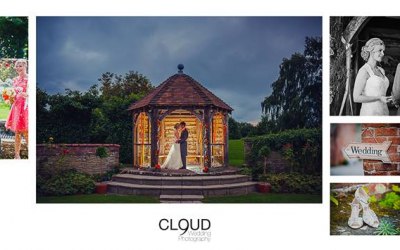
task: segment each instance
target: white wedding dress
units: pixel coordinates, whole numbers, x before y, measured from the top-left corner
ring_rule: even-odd
[[[367,62],[363,67],[365,68],[370,76],[367,80],[363,91],[363,95],[368,96],[386,96],[386,92],[389,85],[389,80],[384,74],[383,68],[378,67],[384,78],[375,74]],[[383,115],[381,116],[389,115],[389,112],[387,104],[382,102],[378,100],[373,102],[363,103],[362,104],[360,112],[360,116],[372,116]]]
[[[178,169],[182,167],[183,165],[181,157],[180,146],[180,144],[178,143],[173,143],[171,147],[167,157],[163,164],[162,164],[161,168],[176,169]]]

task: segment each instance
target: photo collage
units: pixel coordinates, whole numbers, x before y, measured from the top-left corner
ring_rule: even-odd
[[[360,240],[363,246],[380,247],[377,236],[384,236],[382,245],[395,247],[400,235],[400,106],[400,16],[390,15],[362,16],[318,15],[173,15],[111,14],[93,15],[84,11],[53,15],[46,10],[34,15],[0,15],[0,170],[4,180],[0,188],[6,213],[0,215],[5,237],[4,249],[122,249],[172,247],[179,249],[218,249],[226,247],[243,249],[252,239],[255,246],[265,247],[281,245],[306,247],[313,236],[336,248],[356,247]],[[73,241],[61,246],[68,237]],[[21,235],[28,240],[19,242]]]

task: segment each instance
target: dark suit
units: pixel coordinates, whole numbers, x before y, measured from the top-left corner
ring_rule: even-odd
[[[181,168],[186,168],[186,164],[187,148],[188,130],[186,129],[181,132],[180,139],[178,141],[180,144],[181,160],[182,158],[183,167]]]
[[[397,108],[398,108],[397,113],[397,115],[400,115],[400,107],[399,109],[400,101],[400,62],[397,66],[395,76],[393,83],[392,92],[393,99],[393,103],[395,103]]]

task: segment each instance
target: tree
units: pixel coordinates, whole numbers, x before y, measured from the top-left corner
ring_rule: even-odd
[[[229,134],[229,139],[240,139],[241,137],[241,136],[238,123],[234,118],[230,117],[229,118],[228,124]]]
[[[262,110],[264,114],[261,126],[267,128],[277,131],[296,128],[303,128],[320,127],[322,120],[322,39],[320,38],[306,38],[304,54],[296,53],[292,55],[290,59],[284,58],[280,66],[280,74],[278,78],[272,85],[273,93],[262,102]]]
[[[66,90],[66,94],[58,94],[50,95],[41,89],[37,89],[37,142],[47,142],[49,137],[53,137],[55,143],[111,143],[121,145],[120,152],[120,162],[130,163],[132,159],[132,118],[127,110],[130,104],[140,99],[154,88],[148,79],[137,72],[131,71],[123,76],[107,72],[98,80],[98,85],[94,85],[87,91],[83,93],[76,91]]]
[[[0,58],[28,58],[28,17],[0,17]]]
[[[239,122],[238,124],[239,130],[241,137],[247,137],[251,135],[255,134],[255,128],[251,123],[245,122]]]

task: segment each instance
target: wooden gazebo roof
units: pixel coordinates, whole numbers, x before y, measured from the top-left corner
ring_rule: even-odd
[[[131,111],[147,107],[199,107],[210,107],[222,109],[231,112],[233,109],[223,101],[191,77],[182,72],[183,67],[182,65],[178,73],[171,76],[146,96],[142,99],[130,105],[129,109]]]

